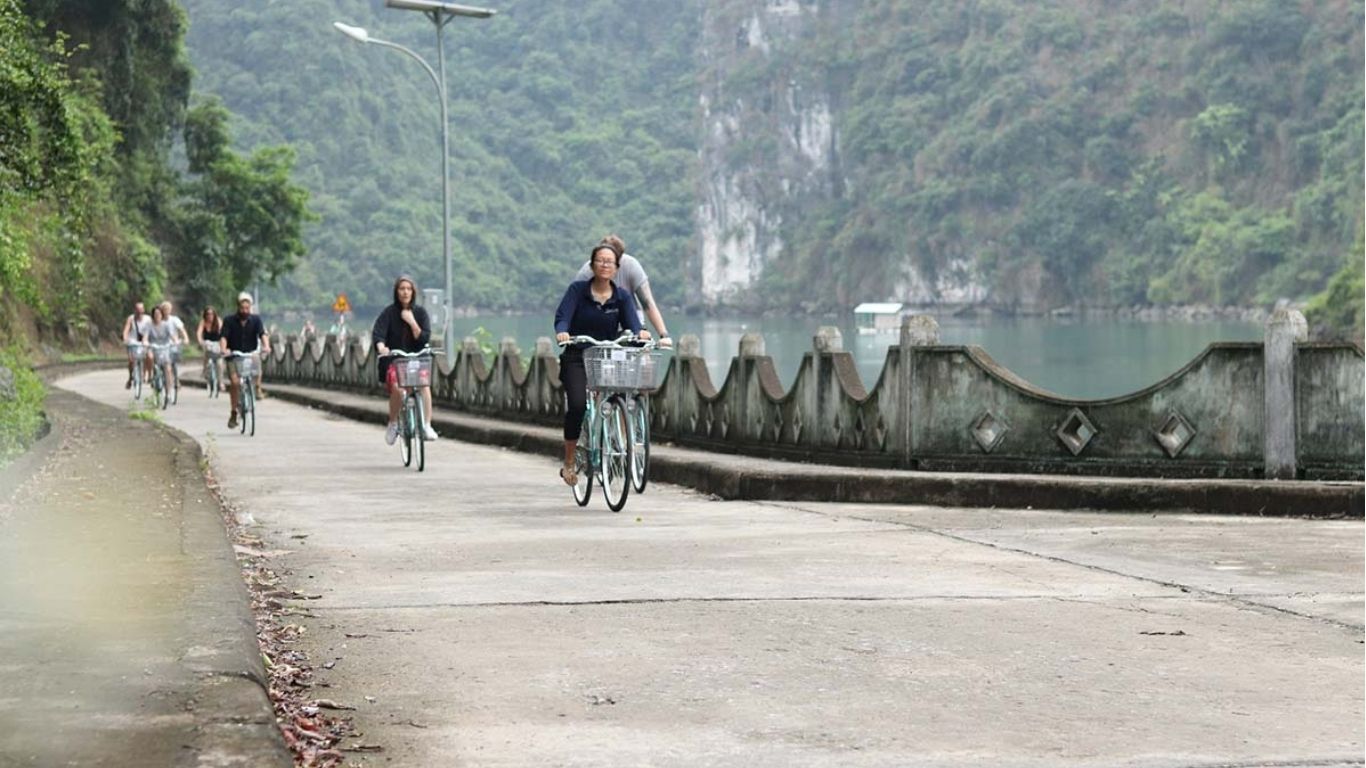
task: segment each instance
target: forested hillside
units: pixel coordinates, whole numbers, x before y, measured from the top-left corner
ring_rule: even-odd
[[[908,267],[924,282],[980,281],[997,305],[1038,310],[1065,304],[1264,304],[1280,297],[1303,298],[1320,290],[1347,259],[1362,225],[1362,6],[1341,1],[1127,2],[1087,0],[921,3],[869,0],[833,4],[805,36],[776,45],[767,63],[827,86],[838,116],[844,195],[790,201],[802,211],[788,237],[797,253],[764,284],[776,299],[824,275],[841,302],[877,294],[882,286],[907,283]],[[853,257],[857,270],[840,270]]]
[[[195,313],[208,302],[224,302],[237,288],[282,274],[303,252],[302,227],[307,218],[307,192],[290,181],[290,150],[262,147],[247,156],[232,150],[226,112],[212,99],[192,103],[192,73],[182,44],[187,19],[176,0],[0,0],[0,295],[6,299],[0,312],[0,342],[42,340],[76,348],[112,342],[133,300],[179,299],[185,312]],[[189,163],[178,168],[172,161],[172,149],[179,144]]]
[[[1037,312],[1061,305],[1252,304],[1312,297],[1348,262],[1362,225],[1362,9],[1354,2],[1257,0],[973,0],[916,4],[889,0],[593,0],[500,2],[491,21],[459,20],[449,27],[457,303],[501,309],[545,304],[591,239],[615,229],[646,259],[666,302],[697,303],[702,295],[748,306],[845,308],[860,299],[968,296],[1003,308]],[[430,286],[439,283],[440,207],[436,97],[419,65],[396,52],[355,43],[330,28],[334,19],[356,24],[435,59],[434,31],[425,18],[365,0],[225,3],[185,0],[191,18],[190,49],[202,82],[245,119],[236,126],[246,145],[290,141],[326,222],[308,239],[313,256],[292,282],[292,298],[317,304],[339,289],[379,302],[394,272],[411,269]],[[724,285],[708,286],[699,250],[718,240]],[[699,206],[729,208],[731,218],[699,225]],[[811,145],[811,126],[829,132],[829,143]],[[703,178],[722,180],[703,196]]]
[[[680,279],[693,227],[691,176],[695,162],[693,44],[697,34],[696,2],[593,0],[572,3],[542,0],[501,5],[493,20],[458,19],[447,28],[447,66],[451,97],[452,231],[456,302],[469,306],[542,308],[553,285],[556,292],[586,258],[589,246],[608,231],[620,231],[633,249],[638,245],[667,300],[680,301],[686,293]],[[191,21],[189,44],[201,82],[244,118],[233,126],[246,146],[289,141],[298,152],[300,179],[310,187],[323,222],[308,239],[311,255],[292,282],[293,299],[321,307],[343,290],[361,305],[385,302],[395,274],[409,271],[426,287],[441,286],[441,200],[439,115],[436,89],[418,63],[393,50],[359,44],[332,29],[334,20],[366,27],[373,36],[410,46],[436,66],[435,28],[420,14],[390,10],[366,0],[294,0],[290,2],[185,0]]]

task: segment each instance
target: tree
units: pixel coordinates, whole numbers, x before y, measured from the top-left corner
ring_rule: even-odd
[[[172,276],[182,293],[182,303],[198,308],[262,279],[272,283],[295,268],[306,251],[303,240],[304,225],[318,217],[308,209],[309,192],[291,181],[295,152],[289,147],[262,147],[244,158],[229,147],[228,112],[217,100],[209,99],[197,105],[187,113],[184,133],[189,169],[194,177],[182,185],[181,205],[176,217],[177,252]]]

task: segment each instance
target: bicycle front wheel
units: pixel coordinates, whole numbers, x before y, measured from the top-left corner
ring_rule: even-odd
[[[637,494],[644,493],[648,480],[649,449],[650,451],[648,398],[644,396],[636,396],[631,404],[629,421],[631,450],[631,486]]]
[[[254,437],[255,422],[254,417],[254,394],[251,379],[243,378],[241,382],[240,404],[241,418],[239,428],[240,434],[247,434],[249,430]]]
[[[625,404],[621,397],[613,396],[604,407],[602,413],[602,431],[601,454],[604,495],[608,506],[613,512],[618,512],[623,508],[630,491],[630,444],[628,435],[629,429]]]
[[[140,400],[142,396],[143,384],[143,368],[140,362],[134,365],[134,374],[133,395],[135,400]]]
[[[590,449],[584,446],[581,441],[575,451],[575,463],[577,482],[572,488],[574,498],[579,507],[586,506],[591,498],[593,485],[593,469]],[[586,432],[583,439],[587,439]]]
[[[398,425],[401,457],[405,467],[411,466],[413,457],[412,400],[410,395],[404,401]]]
[[[172,404],[178,404],[178,398],[180,386],[179,373],[178,366],[173,365],[172,369],[173,375],[172,380],[169,384],[168,391],[170,391],[172,395]]]
[[[422,397],[415,395],[413,399],[415,444],[414,446],[416,454],[417,470],[421,473],[425,468],[425,432],[426,416],[424,412]]]
[[[158,367],[153,379],[153,385],[155,393],[156,401],[160,408],[164,410],[168,408],[170,398],[162,370]]]

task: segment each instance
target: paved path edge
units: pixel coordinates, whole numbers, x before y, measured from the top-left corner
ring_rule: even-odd
[[[1356,482],[1125,478],[1006,474],[922,472],[825,466],[711,453],[662,445],[651,451],[651,480],[679,485],[729,500],[752,500],[910,504],[953,507],[1068,509],[1126,512],[1161,512],[1318,518],[1362,518],[1366,503],[1366,484]],[[553,428],[436,410],[432,420],[439,433],[467,442],[498,446],[554,458],[561,455],[563,437]],[[270,396],[363,422],[383,424],[387,417],[384,401],[339,391],[267,383]]]
[[[195,559],[195,576],[187,603],[187,634],[181,662],[194,673],[195,685],[187,692],[194,721],[193,752],[202,765],[292,766],[294,762],[278,726],[269,691],[269,677],[259,648],[251,600],[235,553],[222,500],[210,489],[204,470],[208,462],[200,442],[180,430],[160,422],[156,427],[175,442],[173,453],[175,475],[183,492],[180,520],[183,550]],[[86,368],[82,365],[47,368],[44,372],[53,388],[58,377]],[[44,441],[44,461],[60,441],[56,428]],[[63,396],[78,397],[100,408],[112,408],[63,387]],[[95,363],[90,368],[109,367]],[[36,471],[43,462],[31,466]]]

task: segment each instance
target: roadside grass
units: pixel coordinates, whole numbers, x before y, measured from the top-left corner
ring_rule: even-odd
[[[146,403],[139,403],[131,408],[128,415],[130,419],[160,424],[162,420],[160,411],[154,405]]]
[[[46,396],[46,390],[40,378],[31,368],[25,354],[16,345],[0,349],[0,365],[11,373],[10,386],[0,386],[0,466],[8,463],[10,459],[25,451],[42,429],[44,422],[43,404]]]

